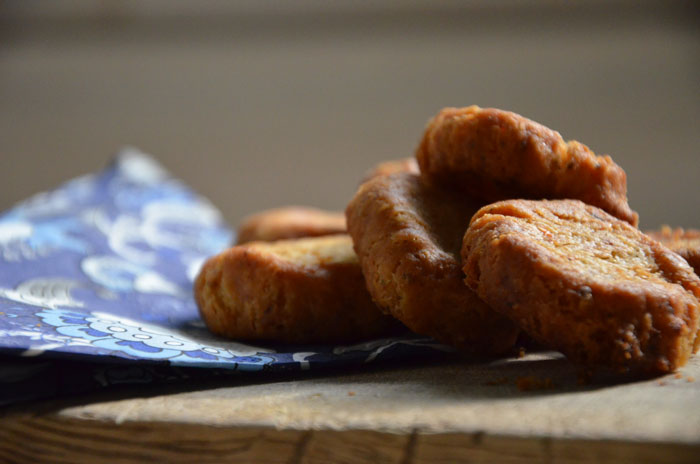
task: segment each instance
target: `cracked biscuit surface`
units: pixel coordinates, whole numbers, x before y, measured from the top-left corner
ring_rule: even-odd
[[[457,197],[425,185],[417,174],[398,173],[371,179],[362,185],[346,209],[348,227],[365,276],[368,290],[377,304],[417,333],[431,336],[442,342],[468,352],[479,354],[492,354],[504,352],[514,344],[518,331],[511,322],[491,309],[464,285],[459,256],[462,236],[477,205],[463,195]]]
[[[673,252],[625,222],[619,220],[599,209],[576,200],[535,201],[531,200],[509,200],[486,206],[476,213],[464,237],[462,256],[467,285],[495,309],[509,317],[536,341],[561,351],[573,361],[589,366],[601,365],[644,374],[656,374],[670,372],[683,365],[699,347],[700,281],[689,266]]]
[[[314,208],[297,206],[289,206],[256,213],[244,219],[239,226],[237,232],[237,244],[242,244],[254,241],[272,241],[286,239],[342,234],[346,232],[345,219],[343,212],[326,211]]]
[[[514,198],[550,199],[565,198],[578,199],[598,207],[636,226],[639,215],[630,209],[626,196],[626,173],[608,156],[596,156],[587,146],[575,141],[565,142],[559,133],[515,113],[492,108],[471,107],[463,108],[444,108],[428,123],[416,154],[422,175],[432,184],[458,189],[489,202]]]
[[[645,233],[654,239],[660,242],[684,258],[695,271],[700,277],[700,230],[677,228],[673,229],[668,226],[663,226],[659,231],[646,231]]]
[[[365,287],[364,279],[348,234],[333,236],[278,241],[270,243],[256,242],[233,247],[209,259],[204,265],[195,282],[195,297],[201,315],[209,329],[216,334],[240,340],[266,340],[295,343],[333,343],[348,342],[388,334],[400,324],[383,314],[373,302]]]

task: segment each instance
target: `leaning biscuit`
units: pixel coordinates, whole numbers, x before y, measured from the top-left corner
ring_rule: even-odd
[[[694,269],[697,275],[700,275],[700,230],[678,228],[672,229],[668,226],[664,226],[658,231],[646,231],[646,234],[658,241],[684,258]]]
[[[364,280],[349,235],[279,241],[270,243],[256,242],[233,247],[209,259],[202,268],[195,282],[195,297],[201,315],[209,329],[216,334],[242,340],[266,340],[295,343],[326,343],[347,342],[385,334],[397,325],[396,321],[382,314],[372,301],[365,287]]]
[[[651,374],[670,372],[685,364],[690,354],[697,351],[699,343],[700,281],[687,264],[674,253],[628,224],[599,209],[576,200],[535,201],[529,200],[509,200],[486,206],[475,214],[464,237],[462,256],[467,285],[496,310],[509,317],[535,340],[559,350],[572,360],[585,365],[603,365],[627,371]]]
[[[289,206],[265,211],[252,215],[244,219],[238,228],[237,235],[237,244],[242,244],[253,241],[272,241],[286,239],[342,234],[346,232],[345,219],[344,214],[340,212],[331,212],[313,208],[296,206]]]
[[[430,183],[458,188],[486,201],[493,201],[514,198],[565,198],[578,199],[598,207],[636,226],[639,216],[629,208],[626,196],[626,173],[608,156],[596,156],[587,146],[575,141],[565,142],[559,133],[515,113],[489,108],[483,109],[476,106],[463,108],[444,108],[429,122],[416,153],[421,172]]]
[[[476,207],[472,202],[426,186],[417,175],[408,172],[373,178],[362,185],[346,209],[348,228],[361,264],[369,292],[377,304],[417,333],[431,336],[442,342],[472,353],[491,354],[503,352],[515,343],[518,331],[507,319],[494,312],[463,284],[459,253],[461,238]]]

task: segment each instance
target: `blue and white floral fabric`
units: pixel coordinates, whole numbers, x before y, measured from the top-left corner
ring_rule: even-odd
[[[228,246],[233,238],[216,208],[172,177],[149,157],[132,148],[121,152],[106,171],[73,180],[54,191],[37,195],[0,216],[0,354],[6,359],[26,358],[107,364],[129,362],[148,363],[181,368],[205,367],[243,371],[272,370],[297,370],[365,363],[377,359],[412,357],[446,349],[430,339],[413,336],[375,340],[351,346],[255,346],[216,338],[205,329],[199,317],[192,293],[192,283],[204,259]]]

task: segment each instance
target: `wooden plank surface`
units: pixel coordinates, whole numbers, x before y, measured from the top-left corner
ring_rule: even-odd
[[[458,360],[397,367],[379,366],[352,372],[244,382],[238,385],[210,385],[162,394],[134,389],[125,392],[10,408],[0,420],[0,462],[128,462],[135,459],[146,462],[190,462],[194,455],[199,462],[309,462],[378,463],[479,462],[696,462],[700,452],[700,388],[700,360],[696,356],[679,373],[656,379],[623,382],[601,372],[588,384],[579,386],[575,368],[555,353],[539,352],[492,361]],[[535,388],[524,390],[522,379],[528,379]]]
[[[260,427],[242,427],[226,428],[192,424],[134,423],[117,424],[108,422],[102,423],[58,416],[44,417],[14,417],[0,422],[0,461],[10,463],[21,462],[44,463],[130,463],[137,462],[200,463],[204,464],[224,462],[286,464],[317,463],[339,463],[348,464],[509,463],[514,464],[595,462],[600,463],[696,463],[700,450],[699,445],[588,440],[557,440],[474,434],[397,434],[363,430],[341,431],[312,431],[282,430]]]
[[[696,356],[679,373],[661,378],[623,383],[602,373],[589,384],[579,386],[576,369],[559,355],[549,352],[536,352],[525,356],[478,362],[465,360],[397,367],[371,368],[350,373],[256,382],[146,397],[105,401],[62,408],[59,413],[65,417],[122,423],[132,422],[192,423],[226,427],[268,427],[304,430],[373,430],[407,434],[415,430],[427,433],[484,433],[502,436],[545,437],[556,439],[580,439],[696,443],[700,442],[700,415],[688,412],[700,409],[700,376],[700,359]]]

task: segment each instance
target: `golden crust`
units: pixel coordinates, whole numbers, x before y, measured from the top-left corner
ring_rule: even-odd
[[[463,108],[444,108],[428,124],[416,153],[422,175],[431,183],[460,189],[486,201],[493,201],[514,198],[567,198],[578,199],[598,207],[636,226],[639,216],[629,208],[626,196],[626,173],[608,156],[596,156],[587,146],[575,141],[565,142],[559,133],[515,113],[489,108],[483,109],[476,106]]]
[[[243,340],[266,340],[295,343],[336,343],[353,341],[385,334],[398,325],[394,320],[382,314],[372,301],[366,289],[363,276],[349,235],[279,241],[271,243],[257,242],[233,247],[209,259],[204,265],[195,281],[195,298],[204,321],[211,331],[222,336]]]
[[[664,245],[684,258],[694,269],[697,275],[700,275],[700,230],[679,228],[673,229],[668,226],[663,226],[659,231],[646,231],[647,235],[660,242]]]
[[[490,354],[502,352],[513,346],[517,336],[517,329],[507,320],[493,311],[463,284],[458,254],[462,237],[471,216],[478,209],[473,203],[425,186],[418,175],[407,173],[399,173],[375,178],[361,186],[346,210],[349,231],[362,266],[368,289],[376,303],[415,332],[431,336],[440,341],[473,353]]]
[[[670,372],[685,364],[690,354],[697,351],[700,340],[698,336],[700,309],[700,281],[687,264],[674,253],[627,223],[619,220],[599,209],[576,200],[535,201],[529,200],[509,200],[486,206],[474,215],[464,239],[462,254],[467,285],[495,309],[507,316],[537,341],[561,351],[573,361],[587,365],[606,365],[620,370],[651,374]]]
[[[364,176],[362,182],[363,183],[375,177],[389,175],[397,173],[406,172],[415,174],[419,174],[419,168],[415,158],[405,158],[405,159],[386,161],[379,164],[367,171]]]
[[[271,241],[296,238],[322,236],[346,233],[345,218],[342,212],[331,212],[313,208],[296,206],[291,206],[282,208],[268,210],[250,216],[244,219],[238,228],[237,239],[238,245],[254,241]]]

